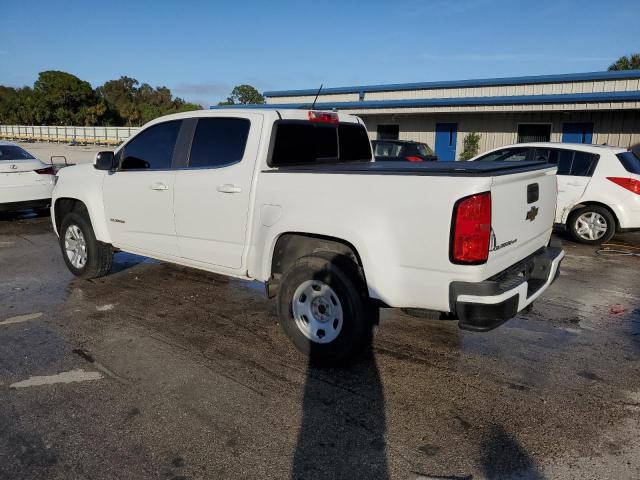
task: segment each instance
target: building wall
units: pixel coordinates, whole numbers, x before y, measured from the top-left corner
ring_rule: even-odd
[[[640,110],[616,111],[551,112],[509,113],[421,114],[360,114],[366,125],[372,139],[376,139],[378,124],[399,124],[400,139],[424,142],[435,149],[435,123],[447,122],[458,123],[458,130],[456,152],[457,159],[462,151],[464,138],[468,132],[476,132],[481,134],[480,145],[480,152],[517,142],[518,123],[551,123],[551,142],[561,142],[563,122],[590,122],[594,123],[593,143],[630,147],[640,144]]]

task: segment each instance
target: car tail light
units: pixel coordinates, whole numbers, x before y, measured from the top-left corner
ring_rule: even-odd
[[[327,123],[336,124],[339,122],[338,113],[332,112],[308,111],[308,117],[309,121],[323,123]]]
[[[640,195],[640,181],[632,178],[622,177],[607,177],[607,179],[628,190],[636,194]]]
[[[450,259],[453,263],[462,264],[480,264],[486,262],[488,256],[491,232],[491,196],[490,191],[466,197],[458,201],[454,207],[450,251]]]
[[[43,175],[55,175],[55,169],[52,167],[47,167],[45,168],[33,170],[37,173]]]
[[[411,162],[422,162],[423,160],[422,158],[415,156],[407,156],[406,159],[407,160]]]

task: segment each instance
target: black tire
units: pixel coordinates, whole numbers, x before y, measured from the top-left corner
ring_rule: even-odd
[[[77,276],[86,279],[98,278],[107,275],[111,268],[112,264],[113,254],[111,245],[98,241],[96,238],[90,222],[85,215],[77,212],[69,212],[62,220],[59,235],[59,241],[64,261],[71,272]],[[80,229],[84,237],[86,245],[87,258],[86,262],[82,268],[76,268],[71,262],[67,254],[65,247],[65,236],[68,229],[75,225]]]
[[[609,240],[614,236],[616,229],[616,220],[610,211],[603,207],[596,205],[588,205],[572,212],[569,217],[567,226],[572,239],[577,242],[590,245],[599,245]],[[593,213],[599,216],[606,224],[606,231],[600,238],[588,239],[585,235],[578,232],[578,219],[585,214],[588,214]]]
[[[368,296],[363,278],[354,264],[352,269],[347,265],[338,266],[338,262],[315,255],[300,258],[283,274],[277,300],[279,317],[283,330],[299,351],[307,355],[310,363],[316,366],[334,366],[345,365],[365,348],[370,347],[373,335],[373,326],[379,322],[379,308],[373,305]],[[336,338],[328,343],[318,343],[307,337],[297,325],[293,310],[293,300],[296,289],[309,280],[319,281],[329,286],[336,294],[342,307],[342,326]]]

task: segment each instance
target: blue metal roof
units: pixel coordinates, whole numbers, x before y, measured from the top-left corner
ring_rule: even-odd
[[[633,79],[640,78],[640,70],[629,70],[625,71],[608,71],[581,73],[532,76],[510,77],[448,81],[444,81],[409,83],[355,86],[345,87],[323,88],[320,95],[334,94],[375,92],[447,88],[466,87],[476,87],[506,85],[538,84],[547,83],[604,80]],[[318,88],[312,89],[269,91],[263,93],[264,97],[279,97],[311,95],[316,96]]]
[[[621,92],[606,92],[546,95],[506,96],[482,97],[466,97],[419,99],[385,100],[341,102],[317,102],[314,108],[319,110],[340,109],[357,109],[398,108],[410,108],[440,106],[471,106],[496,105],[545,104],[582,103],[601,102],[611,102],[640,101],[640,91],[625,91]],[[285,103],[283,104],[266,104],[211,106],[210,109],[229,108],[260,108],[283,109],[311,108],[311,103]]]

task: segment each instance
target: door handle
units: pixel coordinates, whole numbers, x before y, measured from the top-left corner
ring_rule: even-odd
[[[151,189],[159,191],[168,190],[169,187],[165,184],[161,182],[156,182],[152,184],[151,185]]]
[[[568,186],[584,186],[580,183],[567,183]]]
[[[238,186],[231,184],[223,184],[225,185],[220,185],[217,187],[217,191],[223,193],[238,193],[242,192],[242,188]]]

